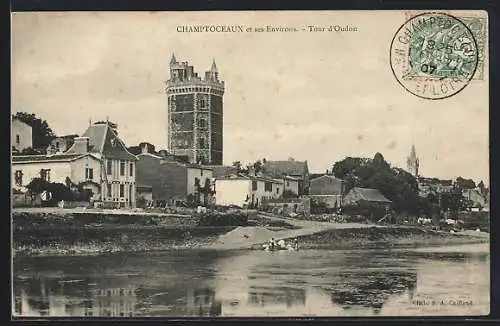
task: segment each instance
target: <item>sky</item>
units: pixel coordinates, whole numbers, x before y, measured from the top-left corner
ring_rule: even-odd
[[[473,80],[463,91],[447,99],[430,101],[410,94],[396,80],[389,65],[389,51],[392,38],[405,19],[403,11],[357,12],[115,12],[13,13],[12,18],[12,112],[31,112],[46,120],[57,135],[82,134],[91,121],[110,119],[118,124],[118,132],[128,147],[149,141],[159,149],[166,148],[168,124],[164,83],[169,77],[168,66],[172,53],[181,61],[188,61],[202,77],[215,58],[221,79],[225,81],[224,110],[224,165],[235,161],[250,162],[262,158],[273,160],[293,158],[307,161],[311,172],[322,173],[334,163],[348,156],[372,157],[378,151],[394,166],[406,168],[406,159],[413,143],[420,159],[420,175],[443,178],[465,177],[489,182],[489,113],[488,72],[486,68],[483,80]],[[177,26],[187,26],[200,24],[224,25],[297,27],[299,32],[190,33],[177,32]],[[323,26],[335,25],[356,27],[357,32],[307,32],[308,25]]]

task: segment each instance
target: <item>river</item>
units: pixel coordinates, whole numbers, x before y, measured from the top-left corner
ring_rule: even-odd
[[[291,252],[184,250],[85,257],[18,257],[14,259],[13,316],[90,316],[121,317],[228,316],[415,316],[438,315],[481,315],[489,313],[490,273],[488,244],[433,248],[386,250],[306,250]]]

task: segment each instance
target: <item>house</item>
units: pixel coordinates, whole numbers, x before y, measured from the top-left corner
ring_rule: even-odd
[[[107,121],[105,122],[97,122],[89,126],[82,136],[83,137],[75,138],[74,144],[64,153],[73,154],[91,153],[101,159],[101,173],[96,175],[100,177],[99,182],[101,189],[101,198],[104,203],[120,207],[135,207],[136,193],[136,164],[137,158],[127,150],[126,146],[118,136],[116,130],[117,125]]]
[[[462,196],[465,198],[466,202],[466,208],[467,208],[471,210],[481,210],[485,208],[487,208],[488,204],[487,198],[483,195],[479,189],[464,189],[462,192]]]
[[[286,176],[291,177],[297,178],[299,180],[298,185],[298,194],[303,195],[308,194],[309,188],[309,173],[307,160],[305,161],[297,161],[292,158],[282,161],[265,161],[263,164],[263,170],[265,174],[273,178],[280,179]]]
[[[453,180],[441,180],[437,178],[418,177],[417,179],[419,192],[419,196],[423,197],[427,197],[431,194],[435,195],[449,191],[453,188]]]
[[[299,186],[301,179],[297,177],[293,177],[287,175],[283,177],[284,189],[284,191],[287,191],[294,195],[298,195],[299,193]]]
[[[310,184],[309,193],[309,197],[316,202],[325,204],[326,208],[333,209],[342,207],[342,198],[345,194],[344,193],[345,189],[345,185],[344,181],[331,175],[326,175],[326,174],[310,180]]]
[[[57,153],[61,153],[65,152],[73,145],[74,141],[74,139],[78,137],[78,135],[74,134],[71,135],[59,136],[55,138],[51,141],[51,145],[55,150]]]
[[[373,217],[379,217],[383,216],[387,213],[390,208],[392,202],[388,199],[376,189],[365,188],[355,187],[348,192],[343,199],[343,205],[344,209],[351,212],[355,212],[359,214],[365,215],[369,215]]]
[[[226,206],[233,205],[241,207],[247,206],[256,207],[263,204],[266,200],[280,198],[283,194],[283,181],[278,179],[274,179],[266,177],[240,174],[217,178],[215,181],[215,201],[216,205]]]
[[[35,178],[41,178],[49,182],[66,184],[67,177],[75,184],[81,184],[83,188],[92,190],[94,200],[100,200],[100,173],[102,164],[101,159],[93,154],[81,152],[83,153],[48,155],[21,155],[12,157],[12,188],[18,191],[27,191],[26,186]]]
[[[20,152],[25,149],[33,147],[33,142],[32,127],[19,119],[14,117],[12,120],[11,129],[11,144],[12,148]]]
[[[176,201],[192,201],[206,205],[210,203],[211,199],[212,171],[210,168],[195,164],[176,162],[167,157],[149,153],[145,147],[141,153],[137,157],[137,182],[143,186],[150,186],[152,191],[152,199],[157,202],[168,203],[173,203]]]

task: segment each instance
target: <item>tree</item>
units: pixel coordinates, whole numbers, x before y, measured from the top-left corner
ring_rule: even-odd
[[[486,188],[483,181],[481,180],[478,184],[477,186],[479,189],[482,195],[485,196],[486,194]]]
[[[354,187],[360,187],[377,189],[386,197],[392,201],[393,208],[399,212],[405,212],[415,214],[420,214],[423,206],[418,197],[418,183],[414,176],[402,169],[396,168],[391,168],[389,163],[385,161],[384,156],[380,153],[376,153],[373,159],[346,157],[344,160],[334,163],[332,171],[336,178],[344,179],[347,192]]]
[[[456,186],[461,189],[475,189],[476,187],[475,182],[471,179],[467,179],[460,177],[458,177],[455,182]]]
[[[56,136],[52,129],[49,126],[46,120],[36,117],[36,115],[32,113],[18,112],[11,117],[16,118],[32,127],[33,143],[33,147],[39,149],[45,149],[51,142]]]
[[[242,166],[241,161],[236,161],[232,163],[232,166],[236,168],[238,172],[241,172],[242,170]]]
[[[289,189],[287,189],[283,191],[282,197],[285,198],[296,198],[299,196],[296,193]]]
[[[259,172],[263,171],[263,165],[261,160],[260,159],[258,160],[257,161],[252,164],[254,165],[252,165],[255,172],[255,173],[259,173]]]

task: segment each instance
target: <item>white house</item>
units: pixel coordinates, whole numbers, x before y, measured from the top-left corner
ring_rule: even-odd
[[[99,187],[101,167],[101,160],[90,153],[83,153],[79,154],[36,155],[21,155],[12,157],[12,188],[21,191],[26,191],[26,186],[35,178],[41,178],[51,182],[66,184],[67,177],[75,184],[83,184],[83,188],[91,189],[94,195],[94,199],[98,199],[100,195]]]
[[[275,179],[257,176],[235,175],[222,177],[215,180],[215,204],[223,206],[234,205],[242,207],[248,205],[255,206],[259,206],[266,200],[279,198],[283,195],[284,185],[282,180]]]
[[[19,151],[21,151],[24,149],[32,147],[33,145],[32,127],[29,125],[16,118],[13,117],[11,127],[11,143],[12,147]]]

